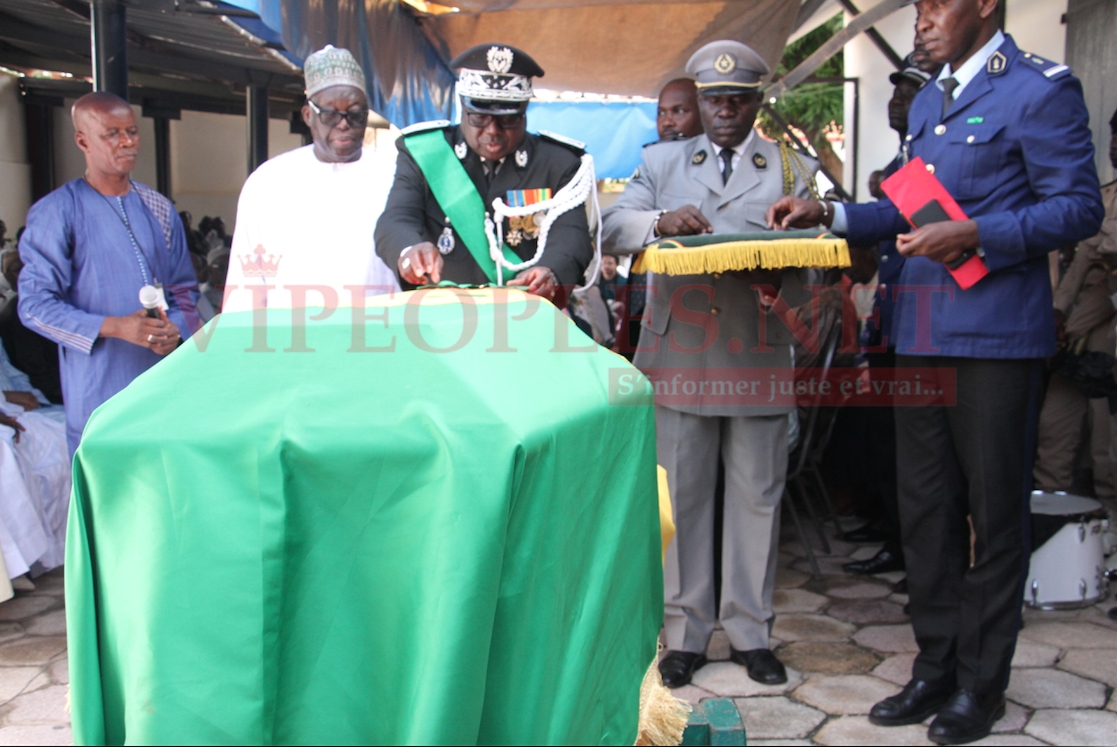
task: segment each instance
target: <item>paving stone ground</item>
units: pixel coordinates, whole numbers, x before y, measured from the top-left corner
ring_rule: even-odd
[[[908,597],[892,594],[890,586],[903,575],[895,573],[880,577],[853,577],[840,570],[843,563],[872,556],[878,548],[831,541],[833,555],[818,555],[823,581],[813,581],[802,545],[785,531],[781,547],[775,594],[777,654],[791,670],[789,684],[778,688],[762,687],[749,680],[744,669],[727,661],[730,649],[720,629],[706,655],[714,662],[696,674],[694,685],[674,691],[676,695],[695,703],[710,697],[733,697],[742,713],[750,745],[798,744],[809,745],[927,745],[926,724],[887,729],[870,724],[865,714],[875,700],[896,692],[909,679],[916,646],[909,619],[901,611]],[[1117,745],[1117,624],[1104,613],[1117,603],[1112,596],[1100,604],[1083,610],[1048,612],[1024,609],[1025,626],[1015,655],[1005,717],[996,724],[993,735],[977,745]],[[851,519],[848,529],[861,523]]]
[[[777,653],[789,666],[789,684],[770,688],[753,683],[742,668],[728,661],[730,648],[723,631],[716,631],[707,654],[712,663],[697,673],[693,684],[674,693],[695,703],[711,697],[733,697],[743,715],[750,745],[928,744],[925,724],[887,730],[871,725],[864,714],[876,699],[894,693],[907,681],[915,649],[910,624],[901,611],[907,597],[891,594],[890,586],[901,574],[869,578],[849,577],[839,567],[851,557],[869,557],[877,548],[832,541],[834,556],[820,556],[823,581],[811,579],[802,546],[786,534],[781,547],[776,599],[777,621],[772,637]],[[1112,599],[1083,610],[1048,613],[1026,609],[1010,687],[1007,713],[984,744],[1039,745],[1117,745],[1117,624],[1104,614],[1116,602]],[[68,684],[62,569],[35,580],[37,589],[0,604],[0,747],[11,744],[48,745],[73,743],[65,698]]]

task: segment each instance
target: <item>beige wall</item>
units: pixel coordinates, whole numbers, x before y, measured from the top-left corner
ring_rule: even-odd
[[[0,219],[8,225],[8,238],[13,238],[17,229],[25,223],[26,213],[30,206],[31,182],[30,167],[27,160],[24,114],[19,99],[18,78],[0,71]]]

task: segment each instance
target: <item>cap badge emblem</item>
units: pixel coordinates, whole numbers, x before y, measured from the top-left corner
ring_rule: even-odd
[[[752,160],[756,168],[760,169],[764,169],[768,166],[767,159],[762,154],[757,153],[753,155]]]
[[[515,161],[517,166],[521,168],[527,167],[528,159],[528,153],[524,150],[517,150],[515,154]]]
[[[459,160],[464,160],[468,153],[468,145],[464,140],[455,145],[454,148],[455,153]]]
[[[724,75],[731,73],[736,69],[737,63],[733,55],[726,53],[721,53],[716,59],[714,63],[714,67],[717,72]]]
[[[489,49],[487,55],[487,59],[489,70],[494,73],[505,74],[510,70],[513,60],[513,52],[508,47],[498,47],[494,46]]]
[[[696,165],[702,164],[707,158],[707,154],[705,150],[701,150],[694,154],[692,158],[692,163]]]

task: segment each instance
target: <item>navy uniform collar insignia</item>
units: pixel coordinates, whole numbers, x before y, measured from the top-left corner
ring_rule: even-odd
[[[757,169],[766,169],[767,165],[768,165],[767,160],[763,155],[759,153],[755,153],[752,157],[752,161]]]
[[[520,149],[515,152],[515,159],[516,165],[520,168],[525,168],[528,162],[528,154],[526,150]]]
[[[464,140],[454,146],[454,150],[455,154],[460,160],[464,160],[468,153],[468,145]]]
[[[992,54],[987,63],[986,70],[989,75],[998,75],[1004,72],[1007,66],[1007,60],[1004,54],[998,50]]]
[[[691,160],[693,164],[698,165],[703,164],[707,157],[707,153],[705,150],[701,150],[694,154]]]

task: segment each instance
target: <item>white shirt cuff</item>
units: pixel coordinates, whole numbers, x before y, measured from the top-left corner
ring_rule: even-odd
[[[845,208],[844,204],[839,202],[832,202],[834,214],[830,228],[831,232],[837,235],[842,235],[846,234],[848,227]]]

